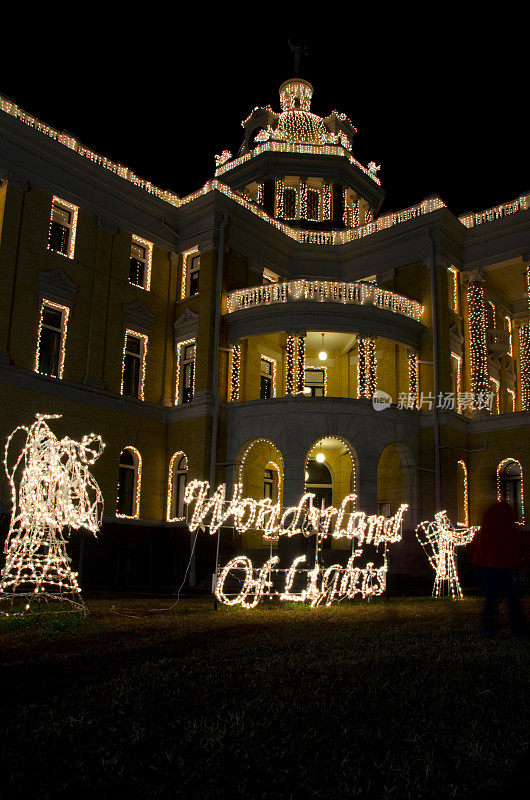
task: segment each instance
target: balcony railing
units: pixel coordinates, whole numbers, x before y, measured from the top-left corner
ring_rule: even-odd
[[[369,282],[346,282],[298,279],[293,281],[273,283],[237,290],[227,295],[227,313],[254,307],[290,302],[305,301],[373,306],[393,312],[415,320],[419,322],[423,311],[422,304],[394,292],[383,289]]]
[[[511,349],[511,332],[505,329],[489,328],[487,330],[487,346],[489,351],[495,353],[508,353]]]

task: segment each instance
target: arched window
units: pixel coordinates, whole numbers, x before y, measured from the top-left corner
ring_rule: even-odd
[[[264,470],[264,474],[263,497],[266,499],[270,499],[275,503],[277,503],[279,499],[280,477],[280,471],[278,466],[273,462],[269,462]]]
[[[498,499],[504,499],[511,505],[514,511],[516,521],[524,524],[524,504],[523,477],[521,465],[516,459],[505,459],[499,465],[497,472]]]
[[[317,460],[311,459],[306,462],[305,483],[305,492],[310,492],[314,494],[313,505],[319,508],[331,506],[333,493],[332,476],[330,470],[324,463],[319,463]],[[322,548],[326,550],[331,548],[331,537],[325,537],[322,542]],[[314,536],[308,537],[308,551],[312,551],[316,542]]]
[[[184,518],[185,512],[184,496],[187,480],[188,464],[186,455],[183,452],[179,451],[173,455],[170,463],[169,472],[168,500],[167,515],[168,521],[175,521]]]
[[[469,525],[468,477],[467,468],[465,462],[461,460],[457,462],[457,492],[458,514],[457,522],[461,523],[465,525]]]
[[[133,447],[126,447],[120,455],[116,516],[128,518],[138,518],[139,514],[139,507],[141,483],[141,457],[139,452]]]

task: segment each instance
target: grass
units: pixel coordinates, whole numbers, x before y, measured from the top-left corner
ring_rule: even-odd
[[[526,780],[529,742],[528,647],[501,630],[496,640],[481,642],[477,635],[478,601],[395,600],[312,609],[295,605],[244,610],[222,608],[215,613],[209,600],[184,600],[168,612],[169,600],[90,600],[87,618],[74,614],[3,621],[1,628],[4,704],[0,739],[8,774],[0,786],[0,793],[11,798],[161,798],[310,798],[495,797]]]

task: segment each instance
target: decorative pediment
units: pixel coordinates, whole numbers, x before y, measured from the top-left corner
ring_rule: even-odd
[[[175,337],[175,346],[180,342],[189,338],[197,337],[199,316],[188,308],[185,309],[185,310],[174,323]]]
[[[124,327],[149,335],[151,330],[152,324],[156,317],[145,305],[142,301],[139,300],[132,303],[122,305]]]
[[[39,270],[40,292],[41,299],[48,299],[56,302],[62,305],[72,306],[74,295],[78,292],[78,287],[61,268],[47,271]]]

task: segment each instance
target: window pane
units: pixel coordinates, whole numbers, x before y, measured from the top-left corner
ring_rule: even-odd
[[[185,364],[184,368],[183,383],[183,395],[182,399],[183,403],[190,402],[193,398],[193,383],[194,365],[192,361],[191,363]]]
[[[42,324],[48,326],[55,328],[60,330],[62,326],[62,312],[51,308],[44,305],[42,313]]]
[[[145,266],[144,262],[138,259],[131,257],[130,261],[129,276],[129,282],[134,285],[142,287],[144,286],[144,280]]]
[[[139,338],[134,336],[127,335],[126,340],[126,350],[131,353],[140,354],[141,352],[141,342]]]
[[[59,359],[61,336],[59,332],[45,327],[41,327],[38,370],[42,374],[48,375],[52,377],[58,377],[59,365]]]
[[[272,382],[271,378],[266,376],[262,375],[260,381],[260,399],[270,399],[272,395]]]
[[[118,508],[118,513],[133,517],[134,511],[134,484],[135,470],[128,467],[120,467],[119,471]]]
[[[195,357],[195,346],[196,345],[193,344],[186,346],[184,352],[184,360],[186,361],[193,360]]]
[[[261,359],[261,370],[262,374],[267,375],[271,375],[272,371],[272,363],[269,361],[265,359]]]
[[[190,273],[190,295],[198,294],[199,290],[199,270]]]
[[[140,373],[140,360],[137,356],[126,353],[124,367],[123,393],[125,396],[137,398],[139,397]]]
[[[49,248],[54,251],[67,255],[68,251],[69,228],[62,225],[55,221],[52,221],[50,228],[49,239]]]

